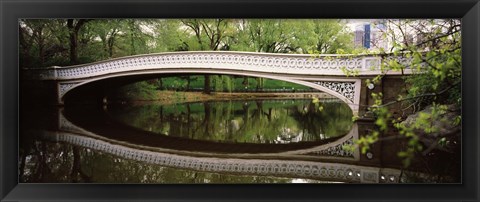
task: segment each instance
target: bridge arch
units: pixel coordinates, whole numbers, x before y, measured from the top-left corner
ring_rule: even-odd
[[[305,86],[327,93],[343,101],[350,106],[351,110],[355,112],[356,109],[354,99],[350,99],[354,96],[355,88],[360,86],[354,86],[360,84],[360,80],[351,79],[349,80],[334,81],[317,79],[314,81],[305,80],[287,75],[275,74],[266,74],[250,71],[243,71],[224,69],[211,69],[207,71],[203,69],[186,68],[171,68],[167,69],[157,69],[146,71],[141,70],[133,72],[123,72],[100,76],[90,79],[81,81],[69,82],[59,82],[59,98],[62,102],[68,93],[74,91],[76,89],[86,85],[91,85],[99,81],[113,79],[121,77],[125,78],[130,77],[138,77],[130,80],[130,82],[134,82],[137,80],[144,80],[155,76],[159,76],[179,74],[216,74],[242,76],[257,77],[289,82]],[[341,83],[338,85],[351,85],[343,88],[349,88],[350,92],[341,93],[319,83],[332,82]]]

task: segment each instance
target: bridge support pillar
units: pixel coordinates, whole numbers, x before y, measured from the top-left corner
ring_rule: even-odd
[[[367,78],[362,79],[361,86],[361,90],[359,110],[359,118],[371,118],[374,116],[368,111],[368,107],[376,103],[372,96],[372,92],[377,94],[382,93],[382,104],[397,100],[399,95],[404,95],[407,93],[404,91],[406,88],[404,79],[400,77],[382,77],[377,83],[369,86],[367,86]],[[391,113],[392,112],[393,116],[396,117],[402,116],[404,111],[402,103],[394,103],[396,104],[387,105]]]
[[[57,97],[56,101],[57,105],[64,105],[63,99],[61,93],[61,89],[60,91],[61,86],[60,83],[57,82],[56,85],[55,94],[56,92]]]
[[[54,106],[63,105],[63,102],[59,95],[59,86],[58,82],[50,80],[26,80],[21,83],[20,96],[23,98],[19,99],[26,104],[54,105]]]
[[[367,86],[367,79],[369,79],[370,78],[365,78],[361,80],[361,88],[360,93],[361,91],[359,106],[359,112],[358,116],[361,118],[372,118],[372,114],[369,113],[368,107],[373,105],[374,103],[375,105],[374,100],[372,96],[370,95],[373,93],[377,93],[375,94],[382,93],[383,95],[383,80],[381,80],[376,84],[372,84],[374,85]]]
[[[399,96],[401,95],[405,97],[407,94],[408,87],[405,81],[405,79],[399,76],[387,76],[382,79],[383,85],[383,104],[398,100]],[[405,116],[411,112],[408,106],[411,105],[407,102],[396,102],[398,103],[390,104],[388,107],[394,118],[401,117]]]

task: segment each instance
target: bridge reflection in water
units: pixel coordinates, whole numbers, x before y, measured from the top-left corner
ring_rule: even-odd
[[[74,112],[59,109],[56,130],[49,129],[28,131],[26,135],[35,136],[41,141],[66,143],[78,147],[90,149],[122,158],[153,165],[163,166],[178,169],[184,169],[199,172],[208,172],[232,175],[267,176],[308,179],[324,181],[361,183],[397,183],[406,176],[398,166],[385,166],[386,163],[381,161],[381,154],[374,151],[365,155],[361,155],[358,149],[348,152],[342,149],[343,145],[350,144],[359,137],[359,126],[356,122],[349,133],[340,137],[328,138],[321,141],[292,143],[288,144],[266,144],[244,143],[236,144],[187,139],[157,135],[152,135],[148,132],[136,129],[111,120],[99,110],[91,112],[85,109],[82,113],[90,113],[88,120],[91,125],[74,117],[86,116],[78,111]],[[417,172],[411,172],[426,179],[435,177]]]

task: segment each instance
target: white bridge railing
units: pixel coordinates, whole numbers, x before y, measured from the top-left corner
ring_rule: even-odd
[[[200,51],[196,52],[175,52],[130,56],[92,63],[65,67],[55,67],[36,69],[28,69],[26,73],[30,79],[53,80],[85,79],[90,77],[101,76],[106,74],[135,71],[176,68],[217,69],[222,69],[270,73],[276,73],[304,75],[322,75],[345,76],[345,70],[357,71],[359,75],[366,74],[378,74],[381,62],[381,57],[369,55],[323,55],[293,54],[283,54],[221,51]]]

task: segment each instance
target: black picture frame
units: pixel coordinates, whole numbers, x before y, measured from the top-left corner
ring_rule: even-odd
[[[479,201],[479,123],[480,34],[480,4],[478,0],[339,0],[303,0],[299,1],[289,0],[179,0],[175,1],[169,0],[158,1],[146,0],[141,1],[129,0],[17,0],[1,0],[0,7],[1,22],[0,33],[1,54],[0,83],[1,88],[0,103],[0,201],[7,201],[184,201],[372,201]],[[462,94],[463,100],[462,119],[462,184],[410,184],[382,185],[378,184],[360,185],[317,184],[273,185],[143,185],[121,184],[18,184],[18,100],[18,18],[66,18],[188,18],[192,17],[207,18],[384,18],[462,18],[463,62]]]

